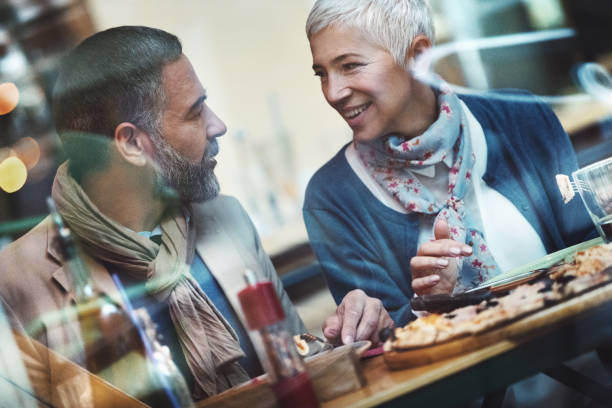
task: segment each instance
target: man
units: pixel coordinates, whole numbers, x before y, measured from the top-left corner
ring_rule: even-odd
[[[206,93],[175,35],[145,27],[120,27],[103,31],[85,40],[67,56],[61,67],[54,95],[55,124],[70,161],[58,169],[52,192],[59,212],[80,241],[95,289],[115,299],[118,292],[111,275],[127,287],[144,289],[132,301],[135,307],[147,308],[189,385],[194,399],[211,396],[262,372],[243,324],[243,315],[235,294],[244,286],[241,274],[247,268],[274,284],[294,334],[306,331],[287,296],[248,216],[235,199],[219,195],[219,186],[213,171],[218,150],[217,138],[226,133],[225,125],[206,104]],[[46,220],[0,253],[0,268],[3,272],[0,294],[14,323],[43,344],[66,355],[74,340],[69,328],[56,326],[46,318],[71,303],[75,296],[68,269],[57,252],[50,223]],[[377,336],[379,329],[393,324],[381,304],[355,290],[328,321],[326,332],[332,338],[342,335],[348,341]],[[45,396],[53,400],[52,388]]]

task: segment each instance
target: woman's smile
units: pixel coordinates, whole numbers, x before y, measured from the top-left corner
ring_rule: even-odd
[[[432,91],[424,85],[413,79],[408,71],[396,63],[391,54],[360,31],[352,27],[332,26],[324,29],[313,35],[310,40],[315,75],[320,77],[322,90],[326,100],[342,117],[353,130],[353,139],[359,142],[368,142],[389,134],[402,135],[408,137],[415,136],[415,130],[421,129],[424,122],[427,126],[434,121],[429,112],[435,112],[435,98]]]

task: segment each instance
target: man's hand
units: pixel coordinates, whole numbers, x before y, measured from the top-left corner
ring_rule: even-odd
[[[434,227],[434,240],[423,244],[418,248],[416,256],[412,258],[410,264],[412,276],[412,287],[417,295],[447,293],[452,293],[457,281],[459,267],[456,258],[463,256],[468,256],[472,254],[472,248],[469,246],[450,239],[450,235],[448,223],[444,220],[439,220]]]
[[[337,344],[343,343],[346,344],[361,340],[371,340],[374,347],[380,343],[378,335],[382,328],[395,326],[393,321],[379,299],[373,298],[368,296],[359,288],[348,293],[337,308],[336,313],[326,319],[322,328],[324,336],[332,343]]]

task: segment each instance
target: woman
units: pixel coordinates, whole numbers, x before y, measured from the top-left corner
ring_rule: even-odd
[[[304,206],[304,216],[311,243],[326,275],[331,292],[338,303],[349,291],[359,288],[371,297],[380,299],[396,324],[403,325],[414,318],[408,302],[415,294],[444,293],[463,290],[506,270],[586,239],[593,227],[581,203],[576,200],[565,206],[554,182],[556,173],[568,174],[577,167],[575,155],[567,136],[550,108],[524,92],[506,91],[477,96],[457,95],[448,90],[433,88],[415,79],[408,70],[413,60],[432,46],[433,30],[429,7],[424,0],[318,0],[310,13],[306,28],[313,58],[313,69],[320,78],[324,98],[346,121],[353,131],[353,140],[315,174],[308,185]]]

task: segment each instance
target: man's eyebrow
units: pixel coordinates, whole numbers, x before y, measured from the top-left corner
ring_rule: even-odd
[[[338,64],[339,63],[343,60],[350,57],[359,57],[360,55],[356,53],[347,53],[336,57],[331,61],[332,65]],[[312,69],[315,70],[321,68],[322,68],[322,66],[318,64],[313,64]]]
[[[188,115],[195,111],[204,103],[207,98],[207,96],[205,92],[203,95],[202,95],[192,104],[187,113]]]

